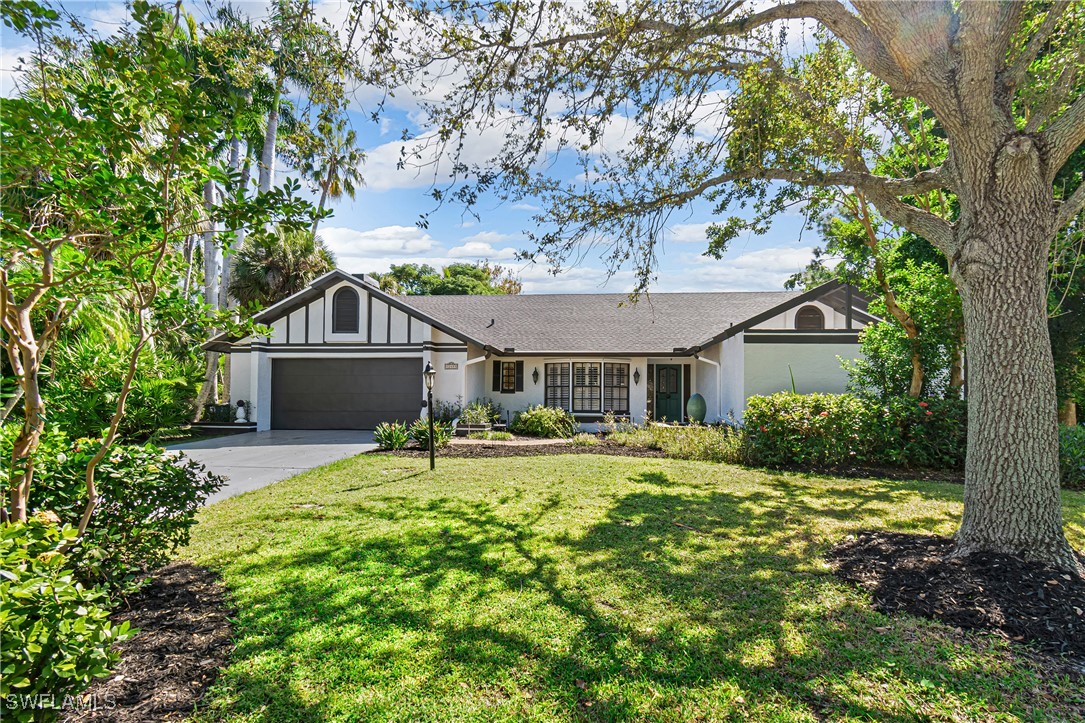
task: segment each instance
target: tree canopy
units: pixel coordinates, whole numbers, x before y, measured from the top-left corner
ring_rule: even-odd
[[[1056,387],[1047,322],[1047,271],[1052,238],[1077,219],[1085,206],[1085,184],[1066,194],[1054,181],[1085,139],[1084,4],[1078,0],[1050,2],[914,2],[902,0],[799,1],[770,4],[635,1],[630,3],[468,2],[408,2],[411,19],[422,31],[410,34],[411,45],[422,49],[407,63],[391,48],[403,80],[435,100],[424,108],[436,126],[403,162],[431,162],[435,154],[452,155],[452,179],[433,196],[473,204],[487,190],[507,199],[536,194],[545,201],[535,246],[557,266],[575,260],[595,243],[612,269],[632,264],[642,290],[649,285],[670,214],[703,197],[713,201],[723,221],[712,232],[708,252],[720,255],[739,232],[765,232],[774,214],[827,188],[861,193],[887,221],[930,241],[946,258],[961,295],[969,362],[970,419],[964,514],[957,538],[959,554],[982,550],[1020,553],[1083,573],[1063,534],[1057,468]],[[497,125],[506,139],[488,161],[469,163],[461,152],[470,136]],[[555,151],[568,150],[581,172],[569,183],[553,175]],[[893,139],[918,137],[923,152],[894,158]],[[809,43],[791,46],[792,33],[810,30]]]

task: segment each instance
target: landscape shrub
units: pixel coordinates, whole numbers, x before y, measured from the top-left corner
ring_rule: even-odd
[[[594,446],[600,443],[596,435],[588,433],[578,433],[570,441],[570,445],[583,447]]]
[[[769,466],[804,466],[827,467],[858,464],[915,467],[960,468],[964,464],[966,436],[966,403],[960,400],[897,398],[886,400],[869,399],[848,394],[801,394],[782,392],[769,396],[755,396],[748,400],[745,415],[745,456],[751,463]]]
[[[462,413],[462,397],[457,397],[456,401],[450,402],[435,400],[434,405],[434,416],[435,420],[447,423],[450,423],[457,419]]]
[[[399,422],[382,422],[375,427],[374,436],[374,440],[380,449],[391,450],[396,450],[404,448],[410,440],[410,436],[406,424]]]
[[[83,539],[68,555],[72,567],[84,582],[107,585],[113,593],[124,593],[139,584],[141,575],[166,563],[177,548],[187,544],[196,513],[211,494],[219,489],[226,480],[205,470],[201,464],[149,445],[115,445],[98,465],[95,477],[99,500]],[[86,501],[85,476],[87,465],[98,449],[97,440],[81,439],[71,442],[65,434],[54,429],[46,432],[35,458],[36,471],[31,496],[32,508],[54,512],[64,524],[77,526]],[[0,438],[0,454],[9,461],[14,430]],[[5,466],[0,478],[6,488],[8,470]]]
[[[531,407],[517,415],[512,426],[512,431],[517,434],[547,438],[567,438],[572,437],[578,426],[572,414],[567,410],[539,405]]]
[[[629,446],[637,446],[661,450],[669,457],[692,460],[711,461],[735,464],[743,462],[743,446],[741,433],[725,425],[701,425],[675,426],[651,424],[646,427],[613,432],[607,438],[619,444]]]
[[[1063,485],[1078,487],[1085,486],[1085,426],[1060,427],[1060,466]]]
[[[428,419],[423,418],[415,421],[407,430],[409,437],[424,449],[429,450],[429,430]],[[434,445],[437,450],[450,444],[452,434],[451,424],[435,420],[433,434]]]
[[[0,677],[0,719],[18,721],[52,720],[65,701],[85,690],[94,678],[106,676],[119,657],[110,647],[133,634],[127,622],[115,627],[109,620],[109,598],[104,590],[86,586],[78,580],[69,556],[60,551],[61,546],[75,539],[77,530],[69,526],[62,527],[57,517],[48,513],[36,513],[25,523],[0,523],[0,668],[4,672]]]
[[[108,426],[115,409],[127,363],[128,346],[126,342],[96,338],[84,338],[56,346],[53,373],[44,385],[43,392],[48,404],[50,423],[67,432],[71,438],[100,436]],[[190,358],[179,358],[165,350],[145,349],[138,360],[138,371],[125,405],[125,414],[118,429],[121,439],[143,441],[160,429],[179,427],[191,421],[195,408],[194,404],[203,376],[202,363]]]
[[[499,422],[503,413],[501,405],[488,399],[480,398],[465,406],[459,416],[459,424],[466,426],[483,426]]]
[[[468,435],[468,439],[496,441],[508,441],[514,439],[514,435],[508,432],[498,431],[483,431],[479,432],[473,432]]]

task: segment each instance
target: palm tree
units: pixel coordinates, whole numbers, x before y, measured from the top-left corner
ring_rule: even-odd
[[[315,278],[335,268],[335,258],[320,238],[306,230],[287,230],[277,226],[271,234],[252,234],[236,256],[233,276],[230,285],[230,292],[241,305],[249,307],[266,307],[301,290]]]
[[[359,167],[364,160],[364,153],[358,148],[355,131],[346,127],[345,119],[339,119],[334,127],[329,124],[321,124],[321,150],[319,157],[310,158],[304,165],[303,172],[320,188],[321,194],[318,206],[318,212],[323,211],[328,200],[339,201],[345,194],[353,200],[357,189],[365,184]],[[313,221],[312,232],[315,235],[320,218]]]

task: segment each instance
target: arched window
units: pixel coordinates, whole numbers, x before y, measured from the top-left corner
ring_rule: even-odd
[[[350,288],[341,288],[334,293],[332,304],[332,333],[359,333],[359,297],[357,292]]]
[[[795,322],[795,328],[798,330],[823,330],[825,327],[825,320],[823,312],[818,308],[814,306],[804,306],[797,311]]]

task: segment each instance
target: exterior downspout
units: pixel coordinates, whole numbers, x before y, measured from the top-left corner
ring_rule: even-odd
[[[716,372],[717,388],[716,392],[717,402],[717,421],[722,421],[722,367],[720,363],[710,359],[702,357],[697,353],[692,356],[697,360],[711,365],[716,367]]]

